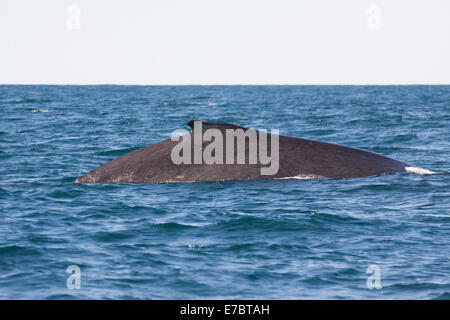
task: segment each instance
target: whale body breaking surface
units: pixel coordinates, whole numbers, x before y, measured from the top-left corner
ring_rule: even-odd
[[[254,150],[248,142],[241,150],[236,143],[230,148],[225,137],[222,141],[209,140],[231,152],[235,161],[238,152],[245,152],[245,162],[228,163],[224,151],[223,155],[216,150],[211,154],[222,161],[211,163],[199,163],[194,159],[196,148],[205,151],[212,142],[195,140],[197,135],[202,135],[207,129],[214,129],[216,133],[221,133],[227,138],[226,130],[251,130],[255,133],[258,148],[264,136],[258,131],[230,124],[210,123],[191,120],[187,124],[192,128],[183,138],[190,142],[188,153],[183,152],[183,156],[188,156],[194,161],[187,163],[173,163],[173,151],[180,142],[169,139],[132,151],[100,166],[75,180],[76,183],[176,183],[209,181],[272,179],[301,179],[324,178],[354,178],[401,172],[430,173],[434,172],[415,167],[411,165],[388,157],[364,150],[329,143],[306,139],[279,135],[275,141],[272,133],[267,133],[267,153],[272,155],[277,151],[277,171],[273,174],[263,174],[263,170],[269,165],[260,159],[249,161]],[[201,130],[193,123],[201,123]],[[273,141],[278,143],[277,149]]]

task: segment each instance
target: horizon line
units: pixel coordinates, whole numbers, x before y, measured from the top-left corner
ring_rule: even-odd
[[[136,83],[0,83],[0,86],[37,86],[41,85],[46,86],[448,86],[450,83],[365,83],[361,84],[355,83],[235,83],[231,84],[223,83],[213,83],[209,84],[195,83],[155,83],[144,84]]]

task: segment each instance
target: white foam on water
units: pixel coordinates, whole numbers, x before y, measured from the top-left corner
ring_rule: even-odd
[[[321,178],[325,178],[322,176],[310,174],[300,174],[296,176],[289,177],[275,178],[278,179],[292,179],[305,180]]]
[[[425,169],[420,168],[416,167],[405,167],[406,172],[410,173],[423,174],[435,174],[436,172]]]

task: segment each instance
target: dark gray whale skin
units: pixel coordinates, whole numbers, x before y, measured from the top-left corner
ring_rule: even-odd
[[[279,171],[274,175],[261,175],[261,167],[269,167],[258,162],[257,164],[248,164],[248,143],[246,143],[246,164],[221,164],[174,164],[171,159],[171,150],[179,141],[165,140],[130,152],[100,166],[75,180],[76,183],[175,183],[208,181],[269,179],[292,178],[354,178],[399,172],[405,172],[410,165],[375,153],[339,145],[317,141],[279,135]],[[203,130],[211,128],[219,129],[224,135],[224,146],[225,144],[225,130],[229,129],[246,128],[230,124],[208,123],[202,122]],[[192,120],[187,123],[192,129],[189,133],[192,139],[194,124]],[[269,145],[268,149],[270,154],[270,133],[267,137]],[[210,143],[204,141],[203,148]]]

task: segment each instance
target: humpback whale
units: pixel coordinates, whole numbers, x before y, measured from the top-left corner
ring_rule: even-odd
[[[175,183],[207,181],[274,179],[343,178],[355,178],[399,172],[409,172],[412,166],[406,163],[378,154],[363,150],[335,144],[307,139],[278,135],[268,131],[250,129],[232,124],[212,123],[190,120],[187,125],[192,128],[182,136],[165,140],[130,152],[100,166],[75,180],[76,183]],[[230,131],[238,132],[245,133],[243,146],[235,143],[237,136],[227,135]],[[253,147],[250,142],[252,137],[257,139]],[[256,150],[260,152],[259,157],[251,154]],[[271,173],[263,172],[268,171],[269,165],[274,169]],[[209,134],[207,139],[200,139],[205,138],[209,129],[213,134]],[[206,152],[213,161],[207,161]],[[199,158],[197,151],[203,152]],[[215,142],[215,148],[210,147]],[[183,162],[179,159],[190,160]],[[267,143],[265,148],[262,142]],[[183,139],[184,149],[181,144]],[[268,159],[274,162],[269,163]],[[223,138],[218,137],[222,134]]]

